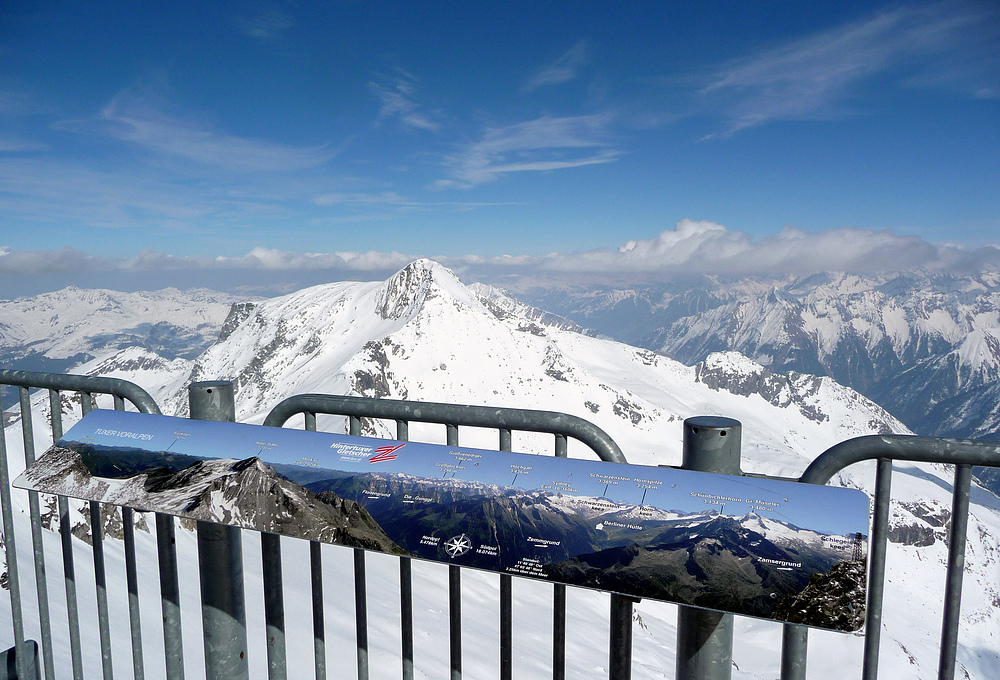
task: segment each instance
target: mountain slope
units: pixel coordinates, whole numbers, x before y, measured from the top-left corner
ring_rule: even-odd
[[[97,358],[106,357],[128,347],[142,348],[166,361],[195,358],[217,338],[219,329],[237,298],[227,294],[204,290],[181,291],[170,288],[158,291],[129,293],[107,290],[89,290],[69,287],[62,290],[29,297],[0,301],[0,367],[61,372]]]
[[[1000,425],[990,394],[1000,380],[1000,275],[985,273],[976,276],[871,278],[843,275],[816,276],[762,293],[744,296],[708,311],[681,319],[645,339],[644,344],[686,362],[701,361],[710,352],[723,347],[738,351],[777,371],[793,370],[829,375],[861,392],[887,408],[920,434],[972,438],[996,438]]]
[[[920,435],[992,439],[1000,436],[1000,415],[996,408],[996,391],[1000,378],[1000,273],[984,271],[977,274],[953,275],[918,273],[872,276],[827,273],[800,278],[744,279],[702,276],[657,283],[609,285],[570,285],[528,280],[506,282],[518,297],[615,338],[643,346],[691,365],[703,361],[713,352],[738,351],[773,371],[827,375],[878,402]]]
[[[853,435],[907,430],[878,406],[829,380],[789,382],[784,386],[780,403],[745,390],[729,390],[728,383],[760,368],[733,356],[714,364],[711,380],[699,377],[699,370],[650,352],[552,325],[489,292],[481,298],[445,268],[430,261],[417,261],[384,283],[342,283],[320,286],[259,303],[235,329],[196,360],[190,379],[232,379],[236,383],[238,419],[260,422],[269,408],[290,394],[318,392],[560,410],[593,420],[610,433],[636,463],[673,463],[679,460],[681,421],[694,413],[729,415],[745,422],[744,441],[751,447],[772,439],[767,433],[783,428],[795,442],[784,450],[792,466],[798,449],[818,452],[844,438]],[[167,402],[165,411],[184,414],[186,393],[178,391]],[[384,425],[378,425],[377,434],[392,434]],[[664,440],[651,450],[650,440]]]
[[[871,401],[829,379],[801,373],[783,373],[734,353],[711,354],[693,368],[649,351],[582,334],[571,326],[488,293],[464,287],[451,273],[432,262],[417,261],[386,282],[329,284],[234,309],[218,342],[197,359],[154,365],[138,351],[104,359],[107,367],[137,365],[136,380],[155,395],[166,413],[185,413],[188,379],[234,379],[239,421],[260,423],[269,409],[286,396],[312,391],[559,410],[586,417],[613,435],[633,464],[680,464],[682,419],[691,415],[718,414],[743,421],[743,467],[747,471],[786,476],[798,475],[815,455],[832,444],[857,435],[908,430]],[[937,661],[933,641],[939,635],[942,565],[947,556],[950,474],[931,466],[896,465],[889,549],[889,574],[884,615],[882,678],[934,678]],[[1000,503],[975,487],[966,563],[959,672],[975,679],[994,677],[1000,653],[992,634],[1000,624],[996,580]],[[779,628],[740,618],[737,623],[739,678],[775,677]],[[636,609],[657,635],[636,633],[636,677],[656,677],[662,668],[642,666],[641,658],[658,658],[673,645],[673,611],[643,601]],[[861,638],[812,633],[809,659],[833,677],[855,677],[859,671]],[[606,616],[605,603],[588,610],[589,619],[573,608],[593,595],[580,592],[571,597],[570,618],[577,616],[584,642],[568,642],[574,653],[569,662],[581,677],[603,662],[591,641],[606,636],[585,623]],[[833,482],[871,491],[872,466],[860,465],[839,474]],[[514,450],[552,454],[552,436],[514,436]],[[463,445],[496,447],[496,434],[463,427],[460,434]],[[467,606],[493,598],[492,581],[470,589]],[[442,441],[441,427],[410,427],[411,438]],[[391,423],[365,422],[365,432],[392,437]],[[319,417],[319,429],[342,430],[343,423]],[[10,429],[7,438],[15,461],[20,434]],[[570,442],[570,456],[593,456],[580,445]],[[35,431],[44,431],[45,405],[39,407]],[[430,644],[444,643],[436,630],[428,630]],[[758,660],[758,670],[745,671],[747,657]],[[547,607],[552,595],[547,591],[536,602]],[[430,578],[415,583],[415,589],[433,586]],[[739,557],[734,555],[727,569],[739,570]],[[750,531],[757,518],[747,517],[743,529]],[[518,582],[517,598],[531,588]],[[348,565],[338,578],[351,579]],[[641,555],[628,558],[641,567]],[[384,588],[373,578],[368,587]],[[395,626],[389,615],[381,625]]]

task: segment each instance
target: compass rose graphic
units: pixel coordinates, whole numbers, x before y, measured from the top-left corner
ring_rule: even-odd
[[[444,547],[449,557],[454,558],[465,554],[472,549],[472,542],[464,533],[451,538],[444,542]]]

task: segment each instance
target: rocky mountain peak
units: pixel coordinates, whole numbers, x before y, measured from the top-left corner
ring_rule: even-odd
[[[243,460],[241,460],[231,466],[234,472],[239,472],[250,471],[256,473],[269,475],[273,474],[272,470],[263,462],[261,458],[256,456]]]
[[[462,286],[456,276],[445,267],[430,259],[419,259],[409,264],[382,284],[378,291],[376,301],[376,312],[382,319],[400,319],[419,308],[435,288]]]

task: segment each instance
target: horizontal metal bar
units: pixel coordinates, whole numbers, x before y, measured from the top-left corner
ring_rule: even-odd
[[[840,470],[858,462],[879,458],[917,462],[933,462],[979,466],[1000,467],[1000,442],[993,442],[898,435],[869,435],[851,439],[835,445],[821,454],[806,469],[798,481],[816,484],[825,484]]]
[[[60,374],[0,369],[0,384],[4,384],[30,388],[44,388],[116,395],[129,400],[140,412],[147,413],[160,414],[160,410],[151,396],[138,385],[121,379],[68,374]]]
[[[307,412],[425,422],[446,423],[458,426],[501,428],[569,435],[591,447],[603,461],[622,463],[628,462],[620,448],[601,428],[581,418],[559,412],[398,400],[374,399],[363,397],[312,394],[291,396],[274,407],[264,421],[264,425],[281,427],[293,415]]]

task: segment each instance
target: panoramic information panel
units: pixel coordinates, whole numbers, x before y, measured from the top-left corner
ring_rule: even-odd
[[[838,630],[857,631],[864,619],[869,498],[857,490],[663,468],[580,460],[104,410],[90,412],[13,483],[17,487],[268,532],[641,597]]]

